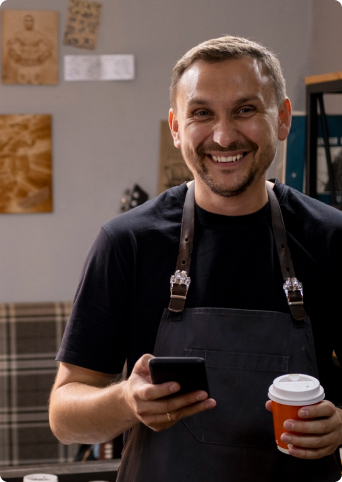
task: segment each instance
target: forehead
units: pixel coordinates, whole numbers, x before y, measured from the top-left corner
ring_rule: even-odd
[[[250,57],[245,57],[241,59],[231,59],[218,62],[208,62],[201,60],[195,62],[187,68],[180,79],[178,84],[176,101],[182,103],[186,103],[199,96],[205,98],[216,97],[230,98],[255,96],[260,96],[265,99],[275,98],[275,92],[272,82],[257,59]]]

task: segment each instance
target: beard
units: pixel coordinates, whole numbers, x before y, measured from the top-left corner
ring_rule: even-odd
[[[204,153],[208,151],[222,152],[227,157],[231,151],[238,151],[257,152],[258,146],[254,143],[250,141],[247,143],[239,143],[235,142],[225,149],[215,143],[205,146],[202,142],[194,152],[187,146],[181,149],[182,155],[188,167],[194,175],[201,179],[212,192],[223,197],[230,197],[237,196],[245,192],[254,181],[261,178],[266,172],[272,163],[276,153],[276,143],[267,145],[262,153],[260,153],[258,158],[254,157],[254,161],[245,175],[232,186],[227,186],[224,180],[220,183],[212,177],[206,163],[208,162]],[[227,168],[221,171],[223,175],[229,175],[230,171],[228,163]]]

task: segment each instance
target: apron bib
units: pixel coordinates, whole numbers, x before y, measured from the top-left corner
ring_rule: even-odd
[[[193,235],[193,216],[194,194],[192,185],[188,192],[184,210],[180,249],[177,268],[184,267],[183,282],[175,282],[169,308],[164,311],[159,328],[154,351],[154,356],[197,356],[205,358],[211,397],[218,403],[214,409],[183,419],[169,429],[156,433],[141,423],[132,429],[125,447],[117,481],[122,482],[235,482],[258,480],[268,482],[332,482],[340,479],[340,468],[334,455],[316,460],[301,460],[282,453],[277,448],[274,439],[272,414],[265,409],[268,389],[276,377],[288,373],[304,373],[318,377],[311,323],[303,308],[301,287],[296,280],[281,218],[279,205],[273,192],[269,192],[273,229],[283,274],[291,275],[287,284],[291,314],[276,312],[218,308],[184,308],[188,284]]]

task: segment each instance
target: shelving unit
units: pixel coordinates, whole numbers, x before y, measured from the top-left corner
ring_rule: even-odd
[[[334,178],[329,145],[329,134],[328,130],[324,104],[324,94],[342,94],[342,72],[335,72],[326,74],[305,77],[306,91],[307,132],[306,137],[306,159],[305,166],[306,170],[305,177],[305,193],[313,198],[317,198],[317,147],[318,125],[318,117],[321,116],[325,149],[332,195],[331,204],[340,208],[337,204],[335,191]]]

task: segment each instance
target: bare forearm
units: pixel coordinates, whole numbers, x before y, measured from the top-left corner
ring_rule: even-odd
[[[76,443],[84,443],[89,444],[105,442],[140,423],[144,423],[148,427],[156,431],[168,429],[182,418],[187,417],[216,406],[216,402],[208,397],[208,393],[201,391],[197,391],[182,395],[176,395],[181,386],[173,381],[158,385],[152,384],[149,369],[149,360],[154,357],[149,354],[145,354],[137,361],[129,378],[117,384],[110,383],[116,376],[90,370],[61,362],[51,397],[50,404],[50,424],[53,431],[59,440],[65,444]]]
[[[128,382],[125,381],[103,388],[96,387],[77,382],[73,382],[53,389],[50,402],[50,421],[51,429],[59,440],[64,444],[77,443],[93,444],[107,441],[122,433],[138,423],[138,421],[129,408],[126,403],[124,395],[124,385]]]

